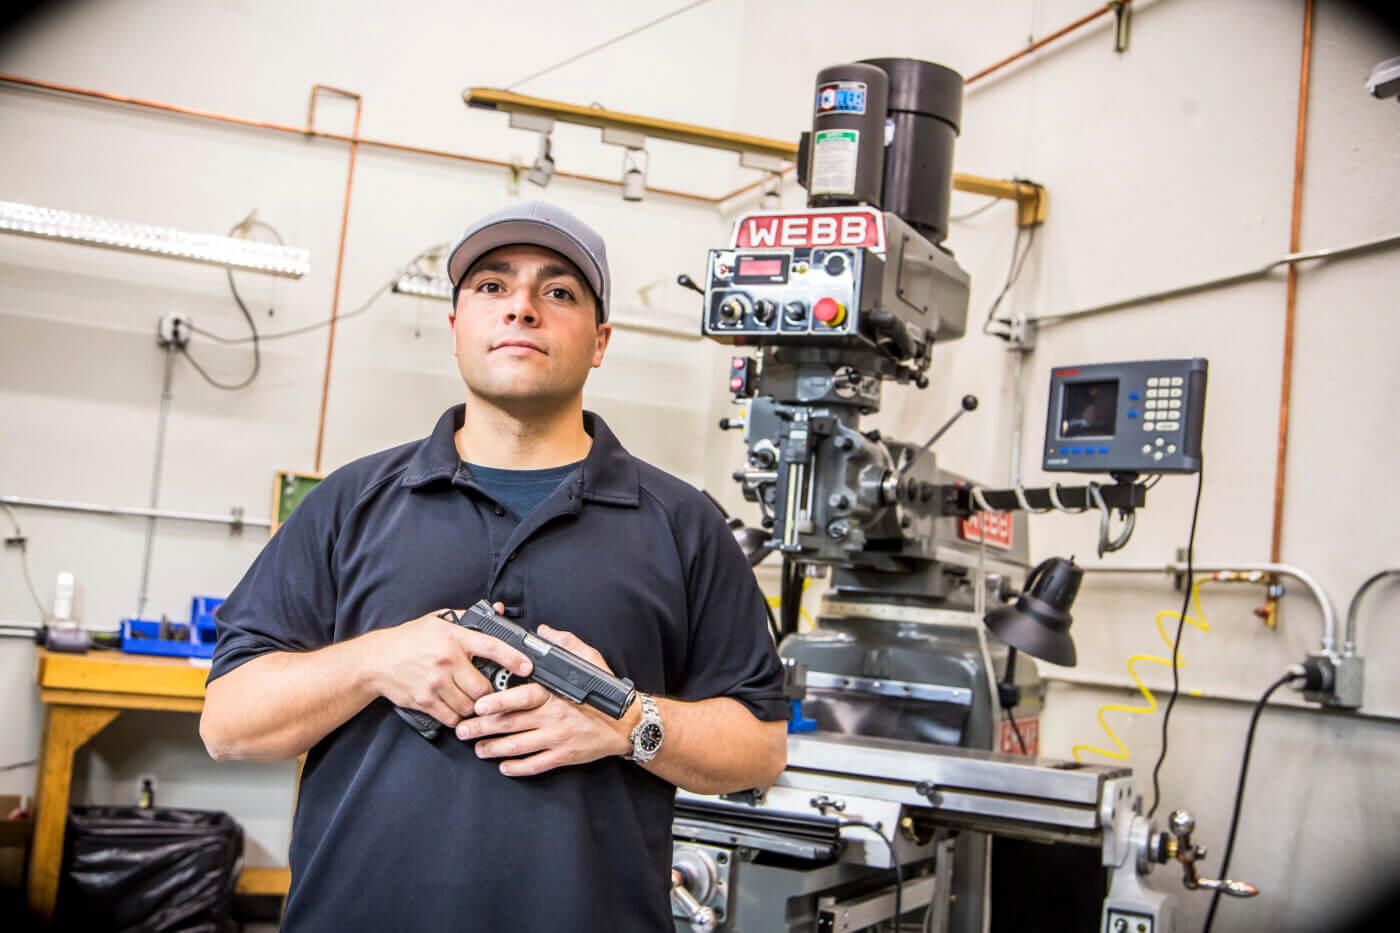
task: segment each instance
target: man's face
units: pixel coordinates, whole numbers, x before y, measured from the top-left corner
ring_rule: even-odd
[[[600,365],[611,334],[611,325],[596,323],[597,306],[588,285],[570,262],[551,250],[531,245],[512,245],[496,249],[479,258],[463,280],[452,320],[455,352],[468,393],[508,409],[551,408],[579,396],[590,369]]]

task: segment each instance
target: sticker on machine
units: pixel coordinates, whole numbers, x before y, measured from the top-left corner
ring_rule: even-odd
[[[760,212],[741,215],[736,221],[729,246],[738,249],[828,247],[867,248],[877,253],[885,253],[883,217],[868,207],[779,212]]]
[[[838,81],[819,85],[816,106],[816,115],[837,113],[863,115],[866,110],[867,86],[864,82],[854,81]]]
[[[859,131],[848,129],[818,131],[814,134],[813,141],[810,194],[851,194],[855,193],[858,157]]]
[[[959,537],[966,541],[984,541],[989,546],[1004,550],[1010,550],[1013,543],[1013,529],[1012,514],[1004,512],[981,512],[959,521]]]
[[[1006,754],[1022,754],[1021,739],[1025,744],[1024,754],[1034,757],[1039,754],[1038,731],[1039,721],[1038,717],[1015,717],[1016,728],[1014,730],[1010,721],[1003,718],[1000,724],[996,751]],[[1020,731],[1020,741],[1017,737],[1016,730]]]

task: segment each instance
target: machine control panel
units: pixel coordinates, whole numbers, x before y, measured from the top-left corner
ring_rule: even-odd
[[[855,248],[802,247],[790,249],[730,249],[710,251],[703,331],[705,335],[735,344],[780,343],[786,338],[809,342],[812,337],[849,338],[857,334],[864,250]]]
[[[1192,473],[1199,472],[1208,362],[1201,358],[1119,362],[1055,368],[1051,375],[1043,469],[1050,472],[1133,473]]]

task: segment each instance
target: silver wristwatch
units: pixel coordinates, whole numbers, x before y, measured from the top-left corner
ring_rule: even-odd
[[[639,762],[646,762],[652,760],[658,752],[664,740],[664,730],[655,699],[647,694],[639,693],[638,698],[642,707],[642,719],[629,735],[633,751],[625,759]]]

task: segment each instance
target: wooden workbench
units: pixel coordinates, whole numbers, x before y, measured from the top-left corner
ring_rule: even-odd
[[[36,797],[35,825],[29,872],[28,895],[31,912],[46,921],[52,917],[59,885],[75,753],[126,709],[156,710],[197,713],[202,710],[207,669],[180,658],[128,655],[112,651],[99,651],[81,655],[54,653],[39,649],[37,680],[46,715]],[[238,879],[237,893],[286,895],[291,875],[288,868],[245,868]]]

